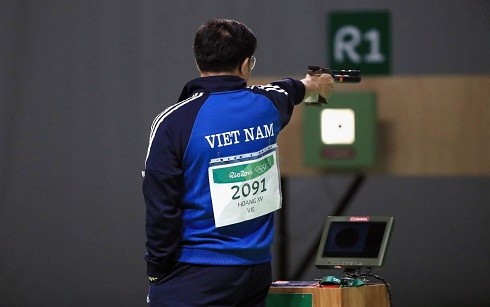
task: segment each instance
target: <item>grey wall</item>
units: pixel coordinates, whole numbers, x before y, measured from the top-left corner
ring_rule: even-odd
[[[392,16],[393,74],[466,74],[490,72],[490,39],[488,35],[490,2],[486,1],[227,1],[0,1],[0,306],[144,306],[147,286],[144,260],[144,205],[141,193],[141,170],[144,163],[149,127],[154,116],[176,100],[184,83],[197,76],[191,50],[193,32],[203,20],[215,16],[242,20],[253,29],[259,40],[255,75],[281,75],[302,76],[308,64],[326,65],[326,16],[330,10],[359,9],[388,9]],[[380,273],[392,284],[395,306],[481,305],[490,301],[484,290],[485,269],[488,265],[488,226],[484,218],[488,216],[490,177],[396,177],[381,175],[369,176],[347,213],[394,215],[398,220],[386,267]],[[350,183],[351,176],[328,175],[324,177],[287,179],[289,272],[294,270],[311,244],[311,233],[316,233],[323,217],[329,214]],[[324,274],[311,267],[302,274],[302,278],[316,278]]]

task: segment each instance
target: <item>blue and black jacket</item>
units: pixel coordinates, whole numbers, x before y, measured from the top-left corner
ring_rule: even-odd
[[[145,167],[143,190],[146,204],[147,262],[147,272],[149,276],[161,276],[177,262],[210,265],[247,265],[267,262],[271,260],[270,248],[273,238],[273,213],[237,224],[216,228],[214,221],[208,174],[211,159],[233,156],[258,151],[270,145],[275,145],[280,130],[285,127],[291,118],[294,106],[304,100],[305,88],[300,80],[286,79],[262,86],[247,87],[245,79],[233,76],[211,76],[192,80],[184,88],[178,103],[168,108],[156,117],[152,125]],[[230,133],[251,127],[268,127],[268,133],[252,140],[243,141],[244,134]]]

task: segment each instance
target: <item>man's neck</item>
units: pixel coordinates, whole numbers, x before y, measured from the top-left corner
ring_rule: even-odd
[[[242,77],[240,73],[239,75],[238,69],[237,71],[229,72],[202,72],[201,70],[200,75],[202,77],[219,76],[228,75],[233,76]]]

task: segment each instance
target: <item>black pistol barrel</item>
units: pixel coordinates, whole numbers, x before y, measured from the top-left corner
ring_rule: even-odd
[[[331,75],[336,83],[357,83],[361,82],[361,73],[359,69],[350,69],[332,70],[328,68],[324,68],[317,66],[308,66],[308,74],[313,75],[318,75],[326,73]]]

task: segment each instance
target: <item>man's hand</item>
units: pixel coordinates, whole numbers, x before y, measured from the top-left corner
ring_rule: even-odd
[[[305,95],[304,99],[305,99],[313,95],[318,94],[326,99],[330,96],[333,90],[334,80],[330,74],[325,73],[320,75],[306,75],[305,79],[300,79],[305,86]]]

